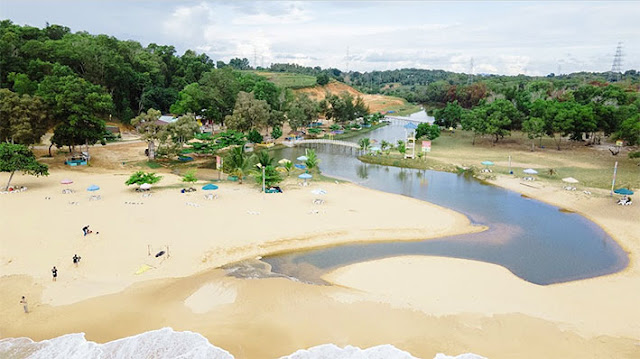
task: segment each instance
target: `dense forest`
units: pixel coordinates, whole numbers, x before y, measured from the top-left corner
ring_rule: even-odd
[[[524,131],[533,139],[545,136],[557,138],[559,143],[565,137],[578,141],[598,141],[601,136],[613,135],[632,144],[640,143],[640,101],[638,95],[639,74],[633,69],[615,77],[617,81],[610,83],[611,73],[578,73],[557,76],[552,74],[542,77],[482,75],[473,76],[439,70],[407,69],[346,73],[334,68],[307,67],[294,64],[273,64],[266,68],[253,69],[246,58],[215,62],[206,55],[189,50],[179,56],[173,46],[151,44],[144,46],[134,41],[122,41],[110,36],[76,32],[59,25],[48,25],[42,29],[14,24],[8,20],[0,21],[0,135],[1,139],[29,144],[36,143],[48,129],[55,128],[54,142],[59,145],[95,143],[103,137],[105,119],[128,124],[134,118],[151,110],[178,115],[193,114],[194,118],[212,121],[243,132],[255,129],[274,130],[287,121],[293,129],[310,124],[320,112],[337,122],[348,122],[367,113],[361,100],[347,95],[328,97],[322,104],[294,94],[291,90],[279,87],[255,73],[261,71],[296,73],[315,76],[320,85],[332,80],[345,82],[364,92],[397,96],[433,108],[438,125],[449,127],[461,126],[481,136],[492,136],[496,142],[513,131]]]

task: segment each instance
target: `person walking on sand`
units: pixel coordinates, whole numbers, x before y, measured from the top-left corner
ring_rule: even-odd
[[[56,267],[54,266],[51,271],[52,271],[52,280],[55,281],[56,281],[57,277],[57,273],[58,271]]]
[[[22,296],[20,303],[24,306],[23,307],[25,313],[29,313],[27,300],[26,300],[25,296]]]
[[[78,267],[79,262],[81,258],[82,257],[80,257],[76,254],[75,253],[72,259],[75,266],[76,267]]]
[[[85,237],[88,233],[90,233],[89,229],[89,225],[86,225],[86,226],[82,228],[82,230]]]

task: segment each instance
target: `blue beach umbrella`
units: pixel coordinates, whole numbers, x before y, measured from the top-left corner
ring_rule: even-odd
[[[202,190],[217,190],[219,187],[216,185],[212,184],[208,184],[204,186],[203,185]]]
[[[495,164],[491,161],[484,161],[480,163],[483,165],[488,166],[494,165]]]
[[[87,188],[87,191],[92,191],[90,192],[96,191],[100,189],[100,187],[96,185],[92,185]]]
[[[381,148],[377,146],[374,146],[370,148],[370,151],[373,152],[380,152],[381,150]]]
[[[302,164],[294,164],[294,167],[300,169],[306,169],[306,166]]]
[[[626,188],[621,188],[614,190],[614,193],[622,195],[633,195],[634,193],[633,191]]]
[[[298,176],[299,178],[304,179],[305,184],[306,184],[307,180],[308,179],[312,178],[312,175],[307,173],[304,173]]]

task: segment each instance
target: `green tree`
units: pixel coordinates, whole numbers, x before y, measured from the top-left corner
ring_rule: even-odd
[[[451,127],[456,128],[458,123],[461,118],[463,109],[458,103],[457,99],[456,101],[448,103],[443,109],[436,110],[434,114],[435,120],[434,124],[447,128]]]
[[[306,167],[310,170],[311,170],[317,167],[320,161],[317,156],[315,150],[309,149],[306,154],[307,159],[305,162]]]
[[[228,128],[234,130],[245,132],[256,127],[263,127],[266,123],[270,115],[270,108],[266,101],[262,100],[258,100],[254,98],[253,94],[244,92],[240,92],[232,115],[227,116],[225,120]]]
[[[388,156],[390,152],[391,151],[389,151],[392,146],[393,145],[389,142],[385,140],[382,140],[381,145],[381,150],[387,154]]]
[[[622,122],[619,129],[616,134],[616,137],[624,140],[630,145],[640,145],[640,114],[633,117],[629,118]]]
[[[250,161],[246,154],[244,150],[244,146],[236,146],[231,149],[225,158],[223,164],[225,172],[237,176],[240,184],[242,184],[245,175],[251,166]]]
[[[147,183],[148,184],[154,184],[158,182],[162,179],[162,176],[159,176],[152,172],[137,171],[130,176],[130,178],[124,183],[128,186],[135,184],[140,185]]]
[[[424,137],[428,140],[434,140],[440,136],[440,128],[439,126],[435,124],[431,125],[428,123],[420,123],[417,128],[416,131],[416,138],[420,138]]]
[[[148,160],[155,160],[155,141],[159,140],[164,129],[164,126],[157,123],[157,121],[161,116],[160,110],[150,109],[145,113],[143,113],[131,120],[132,126],[133,124],[143,140],[147,141],[148,146],[147,150]]]
[[[248,132],[247,137],[248,141],[252,143],[262,143],[263,141],[263,136],[257,130],[253,129]]]
[[[182,91],[179,92],[177,101],[170,107],[171,114],[172,113],[180,115],[188,113],[200,113],[211,103],[207,103],[205,94],[198,83],[191,83],[185,87]]]
[[[473,131],[472,145],[475,145],[475,140],[478,135],[484,135],[486,132],[486,123],[483,118],[483,114],[484,110],[478,107],[471,110],[467,110],[462,113],[461,121],[462,129],[466,131]]]
[[[328,74],[324,72],[316,76],[316,81],[318,85],[323,86],[329,83],[330,79],[328,75]]]
[[[484,105],[485,109],[481,113],[486,124],[485,133],[494,137],[494,144],[500,139],[510,134],[510,127],[512,123],[512,118],[516,118],[518,115],[517,110],[513,104],[509,101],[499,99],[487,105]]]
[[[26,95],[19,95],[6,89],[0,89],[0,141],[4,141],[28,145],[40,142],[41,138],[49,128],[50,124],[48,120],[46,108],[42,101],[38,97]]]
[[[23,145],[6,143],[0,143],[0,172],[10,172],[9,180],[3,190],[7,191],[11,183],[13,177],[16,171],[21,171],[26,174],[38,176],[48,176],[48,165],[37,162],[37,161],[33,152]]]
[[[181,181],[189,184],[192,185],[199,180],[198,179],[196,176],[196,171],[194,170],[188,170],[183,176]]]
[[[319,111],[317,102],[314,101],[305,94],[301,94],[294,98],[292,102],[291,102],[287,111],[287,117],[289,125],[294,131],[300,128],[305,127],[317,120]]]
[[[540,146],[542,138],[545,134],[545,123],[543,119],[538,117],[530,117],[529,119],[524,121],[522,125],[522,130],[527,134],[528,138],[532,140],[531,145],[531,151],[534,151],[534,140],[539,137],[540,141]]]
[[[371,142],[369,138],[361,138],[358,143],[362,151],[367,152],[371,146]]]
[[[281,127],[274,127],[271,133],[271,137],[274,139],[276,139],[280,138],[283,134]]]
[[[404,155],[406,152],[406,146],[405,141],[401,140],[399,140],[398,139],[396,149],[397,147],[398,152],[404,156]]]

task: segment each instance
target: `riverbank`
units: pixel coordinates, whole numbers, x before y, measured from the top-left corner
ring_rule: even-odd
[[[364,189],[355,185],[313,182],[309,188],[285,183],[285,194],[262,195],[254,185],[221,182],[215,201],[204,200],[202,192],[179,194],[179,178],[169,172],[148,199],[122,185],[131,169],[123,164],[121,169],[78,168],[71,172],[53,172],[49,178],[16,177],[16,184],[26,185],[30,190],[1,199],[0,222],[11,236],[0,239],[0,279],[5,294],[0,299],[0,337],[25,335],[37,340],[84,331],[89,340],[104,342],[165,327],[198,332],[215,345],[231,352],[237,358],[275,358],[305,348],[328,343],[366,347],[389,343],[420,358],[431,358],[441,351],[451,355],[472,352],[491,358],[535,358],[553,356],[571,358],[636,358],[639,336],[634,334],[637,312],[633,306],[637,285],[637,247],[627,246],[619,235],[640,243],[633,226],[638,207],[606,206],[605,197],[596,192],[586,203],[603,209],[599,213],[583,212],[603,227],[631,253],[630,268],[615,275],[559,285],[540,287],[524,282],[502,268],[483,263],[449,259],[401,257],[346,267],[334,286],[315,286],[282,278],[238,279],[226,276],[222,269],[211,269],[223,263],[275,251],[370,238],[410,239],[414,236],[437,235],[450,226],[472,230],[464,216],[462,223],[450,222],[439,214],[452,212],[414,199]],[[564,208],[579,211],[578,206],[572,207],[570,195],[582,202],[580,193],[549,186],[548,196],[568,203]],[[100,185],[102,200],[89,202],[84,188],[93,183]],[[61,195],[60,178],[73,178],[76,195]],[[314,205],[310,190],[320,186],[328,191],[323,205]],[[57,283],[50,282],[51,257],[62,262]],[[20,295],[27,295],[32,312],[26,316],[18,302]],[[100,234],[83,237],[80,228],[88,223]],[[70,260],[76,249],[83,258],[77,269]],[[157,258],[153,254],[169,245],[169,252]],[[155,267],[135,276],[144,263]],[[216,178],[216,174],[201,171],[202,178]],[[604,226],[599,217],[610,216],[612,221]],[[142,151],[140,147],[127,151],[127,157]],[[531,188],[514,181],[513,187]],[[97,164],[104,155],[96,150]],[[541,195],[532,189],[531,197]],[[5,248],[13,251],[5,257]]]

